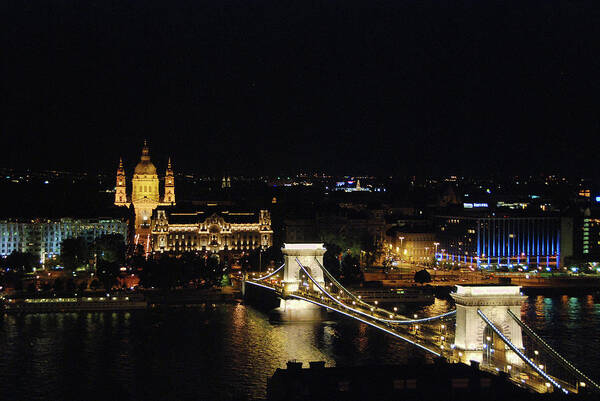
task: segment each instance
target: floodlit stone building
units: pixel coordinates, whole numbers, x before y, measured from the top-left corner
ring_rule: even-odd
[[[152,216],[151,238],[152,251],[178,253],[194,251],[208,251],[216,253],[223,251],[230,251],[235,254],[240,254],[245,251],[251,251],[257,249],[265,249],[272,246],[273,236],[270,213],[267,209],[254,212],[228,210],[230,208],[208,203],[205,207],[190,211],[183,211],[170,207],[158,207]]]
[[[135,211],[135,230],[137,235],[146,235],[150,234],[151,217],[154,210],[161,205],[175,205],[175,188],[173,171],[171,165],[171,160],[169,159],[164,179],[164,190],[162,198],[159,189],[159,179],[156,168],[151,161],[149,153],[149,148],[144,141],[140,162],[136,165],[132,179],[131,192],[130,196],[127,195],[126,177],[122,159],[120,162],[117,172],[115,194],[115,205],[129,207],[132,203]]]

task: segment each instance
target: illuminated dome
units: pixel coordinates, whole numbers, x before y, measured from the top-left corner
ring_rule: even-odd
[[[140,162],[135,166],[134,174],[139,175],[157,175],[156,171],[156,167],[154,165],[150,160],[149,149],[145,141]]]

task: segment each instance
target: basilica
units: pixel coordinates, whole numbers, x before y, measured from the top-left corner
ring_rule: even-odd
[[[135,244],[143,245],[147,253],[176,253],[205,251],[215,253],[240,254],[257,249],[265,249],[272,246],[273,238],[270,212],[266,210],[247,211],[237,209],[232,202],[211,202],[193,201],[176,206],[174,177],[170,159],[164,177],[164,190],[161,196],[157,171],[150,159],[148,144],[144,142],[141,158],[134,171],[131,187],[131,195],[127,194],[126,178],[122,160],[117,171],[115,194],[115,205],[128,207],[132,204],[135,212]],[[223,178],[223,188],[228,188],[232,185],[229,178]]]
[[[150,234],[151,218],[153,211],[160,205],[175,205],[175,187],[173,171],[171,165],[171,160],[169,159],[164,178],[164,190],[162,198],[159,189],[159,180],[156,168],[150,159],[149,148],[145,140],[139,163],[135,166],[131,188],[131,195],[127,194],[126,178],[122,160],[120,160],[119,167],[117,171],[115,197],[115,205],[128,207],[133,204],[135,212],[135,233],[141,237],[146,236]]]

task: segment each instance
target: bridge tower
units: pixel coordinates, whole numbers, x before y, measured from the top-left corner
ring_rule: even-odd
[[[282,249],[284,257],[283,280],[283,291],[280,306],[273,311],[272,317],[278,320],[287,321],[303,321],[322,320],[327,314],[321,307],[302,300],[294,299],[289,299],[286,295],[296,292],[304,286],[315,291],[319,290],[306,275],[302,270],[296,260],[297,258],[318,284],[324,286],[324,275],[321,267],[323,264],[323,256],[326,250],[322,243],[302,243],[290,244],[286,243]]]
[[[489,355],[490,346],[502,349],[494,349],[498,357],[505,359],[507,363],[516,365],[521,363],[519,358],[510,351],[505,352],[504,345],[494,340],[492,344],[488,338],[493,338],[487,325],[477,313],[478,309],[482,311],[502,333],[519,349],[523,348],[521,328],[508,313],[510,309],[515,315],[520,316],[521,305],[526,297],[520,294],[520,286],[508,285],[457,285],[457,291],[451,294],[455,301],[457,312],[456,316],[455,341],[456,351],[463,356],[459,359],[466,361],[475,360],[481,363],[485,355]]]
[[[297,258],[300,262],[310,274],[320,285],[325,285],[323,272],[320,266],[323,266],[323,256],[326,251],[322,243],[311,243],[291,244],[285,243],[282,252],[284,256],[283,283],[285,292],[293,292],[298,290],[303,282],[310,286],[313,282],[304,274],[296,260]],[[313,289],[319,291],[317,287]]]

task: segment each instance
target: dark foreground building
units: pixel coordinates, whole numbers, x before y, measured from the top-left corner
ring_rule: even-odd
[[[528,400],[563,399],[562,394],[555,393],[544,395],[530,392],[511,383],[506,376],[496,375],[479,370],[476,363],[473,367],[458,363],[453,365],[442,360],[436,360],[435,364],[420,364],[397,366],[329,367],[325,367],[324,362],[311,362],[309,368],[302,369],[302,362],[288,362],[287,369],[278,369],[268,381],[267,388],[267,400],[272,401],[313,400],[359,400],[363,401],[372,400],[382,401],[387,400],[429,400],[433,401],[470,400],[484,401],[503,400]],[[588,399],[581,396],[575,396],[568,399]]]

